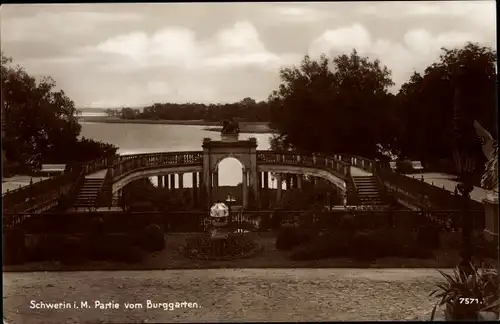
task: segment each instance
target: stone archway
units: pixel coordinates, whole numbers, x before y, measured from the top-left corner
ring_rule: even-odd
[[[249,203],[248,195],[249,187],[254,194],[255,199],[258,200],[258,196],[259,192],[258,188],[257,167],[256,153],[257,143],[255,138],[250,138],[249,140],[227,139],[216,141],[206,138],[203,142],[203,187],[206,194],[207,206],[212,205],[215,196],[213,192],[218,186],[218,166],[219,162],[228,157],[237,159],[243,166],[243,176],[242,180],[243,192],[243,208],[248,207]]]

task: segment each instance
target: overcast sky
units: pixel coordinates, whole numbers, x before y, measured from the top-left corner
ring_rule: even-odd
[[[234,102],[248,96],[263,101],[279,83],[278,71],[280,67],[299,63],[307,52],[315,57],[322,53],[332,55],[357,49],[360,54],[379,59],[392,70],[397,90],[414,70],[421,71],[438,57],[440,47],[459,47],[470,41],[496,48],[495,1],[417,2],[243,3],[110,4],[38,5],[1,5],[1,47],[6,55],[11,56],[31,74],[52,76],[74,101],[78,107],[99,107],[142,106],[157,102]]]

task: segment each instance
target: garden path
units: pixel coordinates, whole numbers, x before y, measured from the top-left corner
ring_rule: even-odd
[[[441,281],[439,273],[432,269],[210,269],[200,270],[57,272],[4,273],[4,316],[9,323],[92,323],[123,322],[193,322],[208,321],[213,322],[258,321],[304,321],[397,320],[411,319],[429,312],[435,301],[428,295],[434,288],[436,282]],[[80,301],[88,301],[89,308],[51,310],[30,308],[31,300],[44,303],[63,302],[80,305]],[[156,303],[187,302],[198,303],[198,308],[182,308],[169,311],[146,308],[148,299]],[[94,309],[96,299],[104,303],[112,302],[120,304],[120,309]],[[144,309],[124,309],[124,303],[143,303]]]

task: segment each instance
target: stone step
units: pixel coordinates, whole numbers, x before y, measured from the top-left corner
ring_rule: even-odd
[[[364,190],[366,191],[360,190],[359,193],[361,195],[377,195],[380,193],[377,191],[371,191],[373,190],[368,191]]]

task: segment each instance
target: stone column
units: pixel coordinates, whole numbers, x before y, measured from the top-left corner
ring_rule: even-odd
[[[165,175],[161,177],[163,178],[162,182],[162,188],[168,188],[168,175]]]
[[[197,205],[198,197],[198,191],[197,184],[198,186],[197,180],[198,176],[198,172],[193,172],[192,175],[192,187],[191,191],[192,193],[192,197],[193,205],[195,206]]]
[[[213,171],[212,176],[212,191],[213,199],[214,201],[218,199],[218,169],[217,169]]]
[[[302,189],[302,185],[303,177],[302,175],[297,175],[297,181],[296,185],[297,189]]]
[[[183,181],[184,173],[179,173],[178,176],[179,189],[183,189],[184,188]]]
[[[291,188],[291,181],[292,183],[291,179],[292,175],[290,174],[286,174],[286,190],[290,190]]]
[[[255,191],[256,191],[255,198],[255,205],[257,209],[259,209],[261,208],[261,204],[260,195],[262,188],[262,183],[263,183],[262,179],[263,173],[261,172],[257,172],[257,176],[258,175],[256,180],[257,180]]]
[[[248,174],[247,170],[243,169],[242,186],[243,190],[243,198],[242,196],[243,204],[243,208],[246,208],[248,205]]]
[[[282,175],[279,173],[276,174],[277,188],[276,203],[277,203],[281,200],[282,190],[282,184],[283,186],[282,179]]]
[[[269,173],[267,172],[263,172],[264,182],[264,187],[265,189],[269,189]]]
[[[159,188],[163,188],[163,176],[157,176],[158,189]]]
[[[171,174],[169,175],[170,177],[170,189],[173,190],[175,189],[175,174]]]
[[[114,207],[121,207],[122,205],[122,197],[123,191],[124,190],[120,189],[113,193],[113,197],[112,204]]]
[[[347,206],[347,194],[345,190],[339,190],[339,192],[341,199],[341,203],[343,206]]]
[[[197,190],[198,196],[198,202],[202,202],[204,201],[203,198],[205,194],[205,190],[203,174],[202,172],[197,172],[198,184]]]

